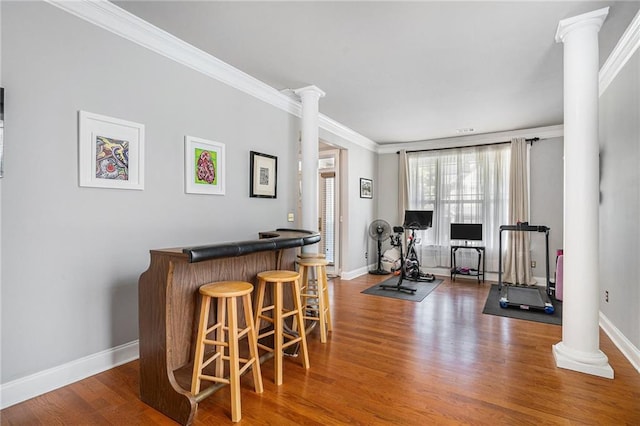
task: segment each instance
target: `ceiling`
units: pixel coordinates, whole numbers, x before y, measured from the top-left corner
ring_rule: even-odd
[[[322,113],[379,144],[419,141],[461,136],[460,129],[473,129],[472,135],[563,124],[563,46],[554,41],[559,20],[609,6],[609,14],[600,32],[600,65],[604,62],[640,7],[639,1],[456,2],[342,1],[232,2],[210,1],[127,1],[114,3],[141,18],[279,90],[294,89],[314,84],[327,93],[319,102]]]

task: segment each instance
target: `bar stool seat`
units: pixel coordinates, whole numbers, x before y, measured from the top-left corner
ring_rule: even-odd
[[[251,283],[239,281],[224,281],[206,284],[200,287],[199,292],[202,298],[191,387],[191,394],[199,395],[202,380],[226,384],[230,384],[231,402],[231,417],[233,422],[238,422],[241,418],[240,377],[248,368],[252,369],[255,392],[262,393],[263,389],[257,345],[257,335],[254,323],[251,299],[253,288]],[[246,327],[240,330],[238,328],[237,298],[241,298],[242,302]],[[249,359],[241,358],[239,352],[239,340],[246,336],[249,348]],[[208,326],[211,301],[217,299],[216,323]],[[205,374],[205,368],[215,361],[215,375]],[[228,377],[224,373],[224,361],[228,361]],[[206,346],[215,346],[215,351],[206,352]],[[215,339],[211,339],[207,336],[215,331]],[[227,354],[224,348],[228,348]]]
[[[305,369],[309,369],[309,361],[302,307],[300,300],[299,273],[293,271],[279,270],[263,271],[257,275],[258,283],[257,298],[255,316],[255,324],[258,334],[258,347],[269,352],[274,352],[274,381],[276,385],[281,385],[283,381],[283,359],[284,349],[299,342],[302,350],[302,364]],[[283,284],[288,284],[291,289],[294,307],[290,310],[284,308],[283,299]],[[284,319],[292,316],[295,325],[293,328],[298,330],[297,336],[284,330]],[[268,284],[271,288],[272,300],[272,305],[264,306],[265,296]],[[273,325],[273,329],[261,333],[261,321],[265,321]],[[265,343],[260,343],[260,339],[273,335],[273,346],[269,346]],[[265,315],[271,311],[271,316]]]
[[[326,255],[322,253],[308,252],[302,252],[296,256],[300,259],[317,258],[322,258],[322,259],[326,258]]]
[[[306,258],[298,260],[299,269],[302,280],[301,302],[305,320],[317,321],[320,326],[320,338],[322,343],[326,343],[327,339],[327,333],[332,330],[332,326],[326,269],[328,263],[325,259],[319,258]]]

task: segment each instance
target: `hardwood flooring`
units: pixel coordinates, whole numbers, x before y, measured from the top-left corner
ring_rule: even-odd
[[[296,358],[285,359],[284,384],[277,388],[273,382],[273,361],[262,364],[265,391],[262,395],[253,393],[250,373],[242,378],[242,424],[267,425],[325,425],[348,424],[374,425],[479,424],[557,424],[640,425],[640,375],[601,331],[600,347],[606,353],[615,372],[615,379],[611,380],[556,368],[550,347],[561,340],[562,327],[481,314],[490,285],[462,279],[452,282],[448,279],[420,303],[363,294],[359,292],[387,277],[367,275],[350,281],[332,280],[330,286],[334,328],[326,344],[320,344],[317,329],[310,335],[309,344],[311,369],[305,371]],[[135,361],[3,410],[0,414],[2,425],[168,425],[174,422],[138,400],[138,365]],[[229,392],[227,386],[199,404],[194,425],[230,424]]]

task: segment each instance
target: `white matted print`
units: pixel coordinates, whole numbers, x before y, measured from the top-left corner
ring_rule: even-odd
[[[277,198],[277,157],[271,155],[250,151],[250,197],[265,198]]]
[[[79,185],[85,187],[144,190],[144,138],[145,126],[141,124],[84,111],[79,111]]]
[[[185,193],[225,195],[225,145],[221,143],[211,141],[191,136],[185,136]]]

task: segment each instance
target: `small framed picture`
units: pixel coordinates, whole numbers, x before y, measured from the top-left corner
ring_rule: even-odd
[[[204,194],[225,195],[225,145],[221,143],[211,141],[191,136],[185,136],[185,193]]]
[[[144,190],[144,125],[137,123],[79,110],[79,185],[85,187]]]
[[[277,157],[271,155],[250,151],[250,197],[267,198],[277,198]]]
[[[360,198],[366,198],[371,199],[373,196],[373,183],[371,179],[361,178],[360,179]]]

